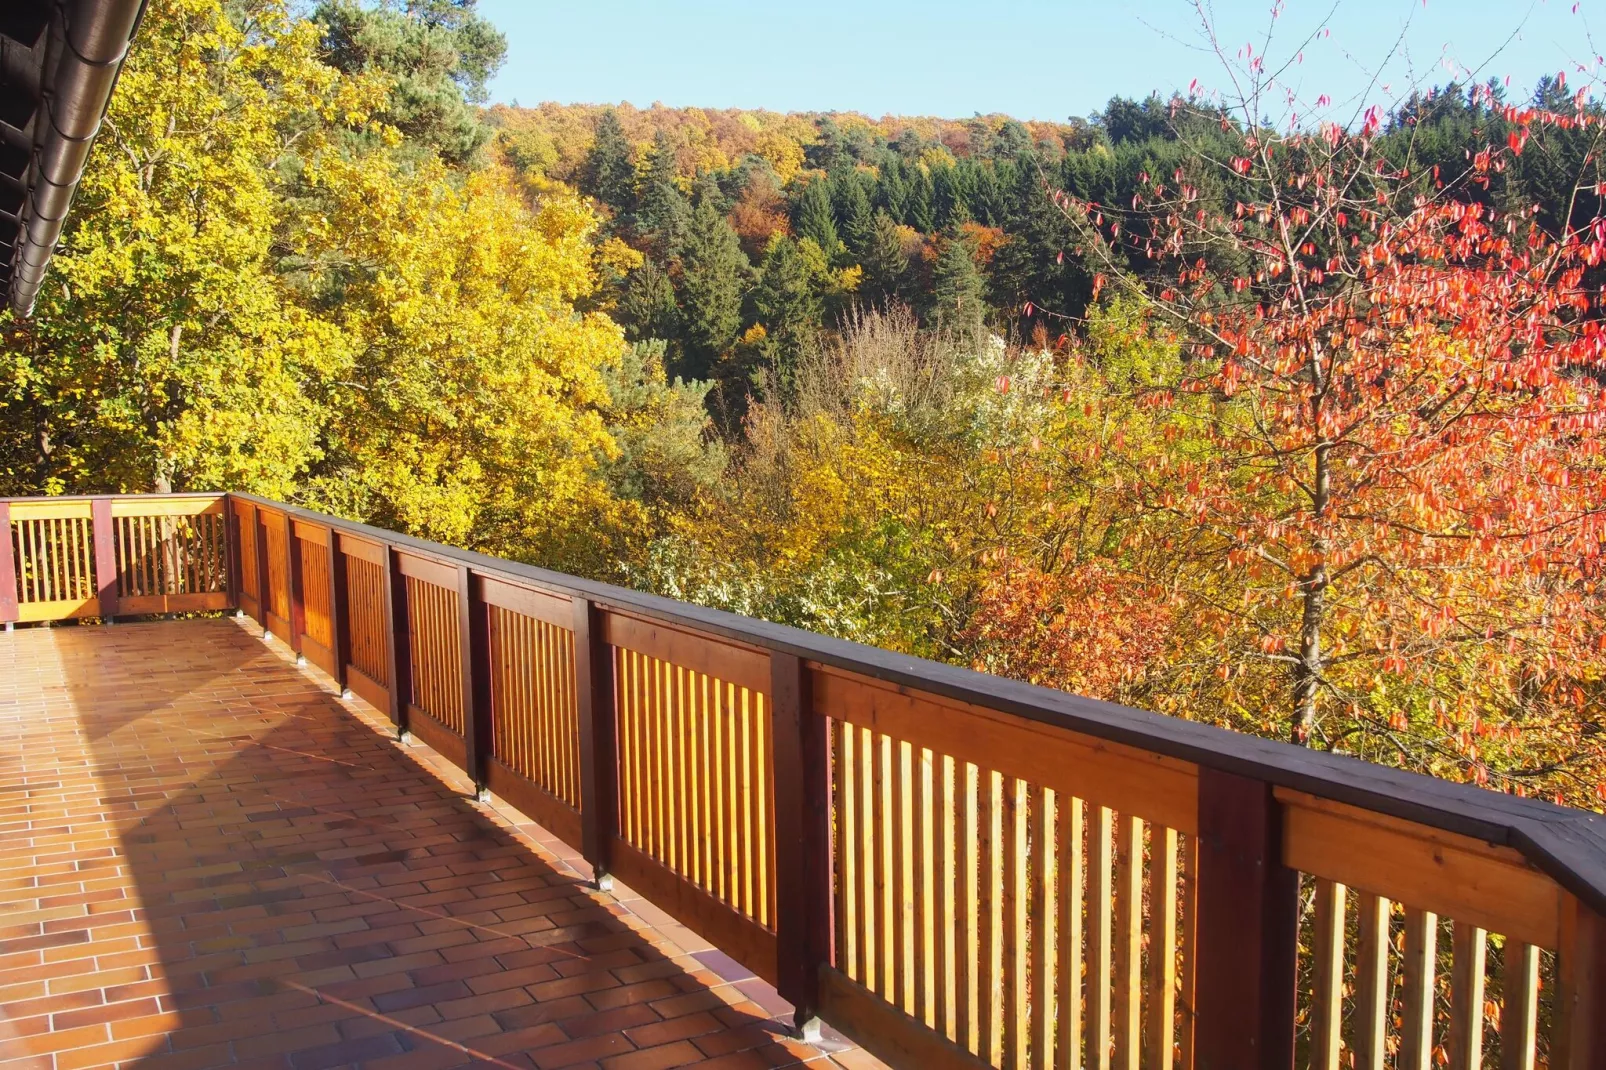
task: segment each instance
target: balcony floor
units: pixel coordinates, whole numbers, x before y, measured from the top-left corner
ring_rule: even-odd
[[[572,851],[502,804],[473,802],[463,777],[427,749],[394,743],[384,718],[359,702],[341,702],[322,678],[296,668],[243,621],[211,619],[21,630],[0,637],[0,1067],[269,1067],[303,1070],[352,1065],[399,1070],[463,1066],[656,1070],[676,1066],[881,1065],[835,1036],[814,1047],[787,1039],[777,1016],[790,1013],[771,988],[624,888],[610,895],[588,889]]]

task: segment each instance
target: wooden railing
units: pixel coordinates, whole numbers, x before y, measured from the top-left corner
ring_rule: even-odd
[[[616,876],[771,982],[796,1006],[800,1027],[821,1016],[894,1065],[1151,1069],[1606,1067],[1606,840],[1599,817],[1090,700],[473,554],[241,494],[207,496],[24,500],[0,503],[0,619],[8,621],[239,607],[315,665],[581,851],[601,882]]]

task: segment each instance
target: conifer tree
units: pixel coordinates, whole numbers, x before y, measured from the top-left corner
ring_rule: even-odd
[[[661,130],[656,135],[647,173],[644,177],[637,197],[636,230],[666,257],[677,255],[683,242],[690,213],[689,202],[677,183],[678,173],[675,148],[667,132]]]
[[[649,257],[631,277],[619,306],[619,316],[631,341],[638,341],[652,338],[675,341],[679,332],[679,312],[672,283],[668,273]]]
[[[934,267],[929,318],[933,325],[950,330],[967,332],[979,329],[986,311],[984,279],[974,260],[974,250],[970,242],[961,237],[951,236],[945,240]]]
[[[581,190],[612,208],[621,215],[629,212],[633,205],[635,176],[631,158],[631,147],[612,108],[603,112],[597,123],[595,141],[588,155]]]
[[[901,296],[904,287],[908,266],[897,224],[883,210],[875,213],[871,237],[863,256],[863,262],[866,278],[861,291],[871,304],[884,305],[887,301]]]
[[[808,184],[802,192],[797,209],[796,230],[798,236],[812,239],[828,257],[834,258],[843,247],[836,227],[828,182],[816,180]]]
[[[930,233],[936,229],[936,215],[934,201],[934,191],[931,176],[922,168],[916,167],[910,180],[903,221],[923,234]]]
[[[875,224],[873,211],[863,184],[853,172],[841,174],[834,184],[833,199],[839,226],[839,233],[853,256],[861,261],[873,238]]]
[[[690,378],[709,378],[713,363],[734,344],[741,327],[741,306],[750,265],[741,249],[738,236],[709,196],[702,196],[692,213],[682,257],[682,317],[686,364],[683,374]]]
[[[823,309],[796,241],[781,234],[772,241],[762,264],[760,282],[754,293],[754,311],[766,330],[765,349],[774,366],[776,378],[783,390],[790,387],[798,358],[812,342],[818,329]]]

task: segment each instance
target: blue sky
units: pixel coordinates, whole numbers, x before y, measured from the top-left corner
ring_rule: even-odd
[[[509,36],[509,61],[493,85],[493,100],[531,104],[545,100],[763,108],[787,111],[834,110],[966,117],[977,112],[1056,120],[1097,111],[1110,96],[1185,89],[1193,79],[1212,89],[1225,83],[1218,60],[1201,50],[1196,18],[1186,0],[855,0],[798,0],[785,4],[748,0],[481,0],[479,9]],[[1367,87],[1367,72],[1384,67],[1367,103],[1384,103],[1411,82],[1445,82],[1452,67],[1511,77],[1513,89],[1562,69],[1576,85],[1606,47],[1606,0],[1582,0],[1575,14],[1571,0],[1340,0],[1331,20],[1332,0],[1287,0],[1268,54],[1275,60],[1292,57],[1307,34],[1328,26],[1330,35],[1310,42],[1290,78],[1309,103],[1326,93],[1347,114]],[[1216,22],[1230,55],[1252,40],[1261,53],[1273,0],[1215,0]],[[1386,58],[1409,18],[1408,48]]]

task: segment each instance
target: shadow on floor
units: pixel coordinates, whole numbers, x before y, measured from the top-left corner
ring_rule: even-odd
[[[36,880],[18,933],[0,928],[0,1022],[21,1035],[0,1046],[54,1052],[57,1070],[96,1064],[168,1068],[240,1066],[309,1070],[346,1065],[399,1068],[477,1066],[646,1070],[695,1063],[755,1067],[826,1058],[820,1049],[785,1039],[768,989],[718,954],[696,956],[645,926],[629,905],[597,892],[493,813],[412,760],[377,724],[360,718],[233,620],[191,620],[16,635],[50,710],[66,699],[76,716],[46,718],[59,794],[31,810]],[[33,950],[42,958],[36,982],[19,970]],[[838,1049],[836,1059],[857,1066],[864,1053]],[[34,785],[49,783],[35,761],[26,772]]]

